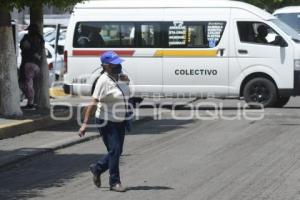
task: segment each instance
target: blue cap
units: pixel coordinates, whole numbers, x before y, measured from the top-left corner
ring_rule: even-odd
[[[124,60],[119,57],[118,54],[113,51],[107,51],[103,53],[100,58],[103,65],[104,64],[112,64],[116,65],[121,64]]]

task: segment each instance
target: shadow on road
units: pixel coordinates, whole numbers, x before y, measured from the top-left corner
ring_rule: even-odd
[[[44,131],[46,132],[50,131],[57,132],[77,132],[79,129],[80,128],[76,120],[70,120],[55,126],[45,128],[40,130],[40,131]]]
[[[33,160],[27,160],[20,163],[14,166],[4,170],[0,170],[0,199],[7,200],[23,199],[27,199],[35,197],[42,197],[41,191],[46,188],[55,187],[59,187],[63,185],[63,183],[73,178],[82,173],[89,171],[88,167],[90,163],[95,162],[93,161],[98,160],[101,155],[97,154],[64,154],[48,153]],[[1,152],[2,154],[6,152]]]
[[[135,187],[127,187],[127,191],[139,191],[146,190],[144,191],[149,190],[174,190],[174,188],[172,188],[164,186],[137,186]]]
[[[280,109],[300,109],[300,107],[291,106],[287,106],[282,108],[277,108]]]

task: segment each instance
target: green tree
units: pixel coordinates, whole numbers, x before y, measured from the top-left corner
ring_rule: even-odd
[[[22,9],[26,6],[30,8],[30,22],[38,25],[40,29],[40,33],[42,34],[43,20],[43,5],[53,5],[63,9],[67,9],[84,0],[8,0],[0,0],[0,70],[0,114],[1,114],[7,117],[18,117],[22,115],[19,103],[20,96],[19,95],[17,72],[16,54],[13,42],[10,11],[14,8]],[[48,70],[45,52],[44,49],[41,53],[43,54],[43,60],[41,68],[41,75],[39,81],[39,89],[37,92],[37,101],[39,109],[49,111],[50,106],[48,88]]]
[[[300,0],[241,0],[241,1],[249,3],[257,6],[270,12],[272,12],[279,8],[283,7],[288,6],[300,5]]]

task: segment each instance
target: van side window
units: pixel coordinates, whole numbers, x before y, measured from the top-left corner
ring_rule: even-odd
[[[159,23],[142,23],[144,24],[139,24],[137,27],[139,31],[140,37],[137,38],[140,38],[140,42],[138,42],[139,46],[142,47],[160,47],[161,42],[160,41],[161,30],[160,25]]]
[[[240,41],[244,43],[250,43],[262,45],[278,45],[277,42],[278,37],[280,37],[272,28],[264,23],[260,22],[252,22],[246,21],[248,22],[237,22],[237,24],[239,35]]]
[[[74,37],[73,46],[79,48],[91,48],[103,46],[105,45],[101,32],[102,32],[102,28],[101,24],[94,22],[79,22],[81,23],[77,23],[75,30]]]
[[[73,46],[77,48],[89,48],[122,47],[130,47],[134,46],[135,34],[135,28],[133,23],[121,23],[109,22],[105,23],[99,22],[79,22],[76,26],[74,36]]]
[[[217,47],[222,37],[226,24],[226,22],[172,22],[168,24],[168,47],[173,48],[212,48]]]

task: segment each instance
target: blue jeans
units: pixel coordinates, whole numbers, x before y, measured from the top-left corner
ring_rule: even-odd
[[[96,164],[92,164],[92,171],[95,175],[99,175],[103,173],[109,169],[110,178],[109,179],[109,183],[111,187],[122,182],[120,180],[119,163],[121,154],[122,154],[125,135],[125,123],[123,122],[115,122],[107,121],[107,124],[98,128],[108,152],[108,154],[101,158]],[[96,118],[96,123],[99,124],[103,124],[104,120]]]

